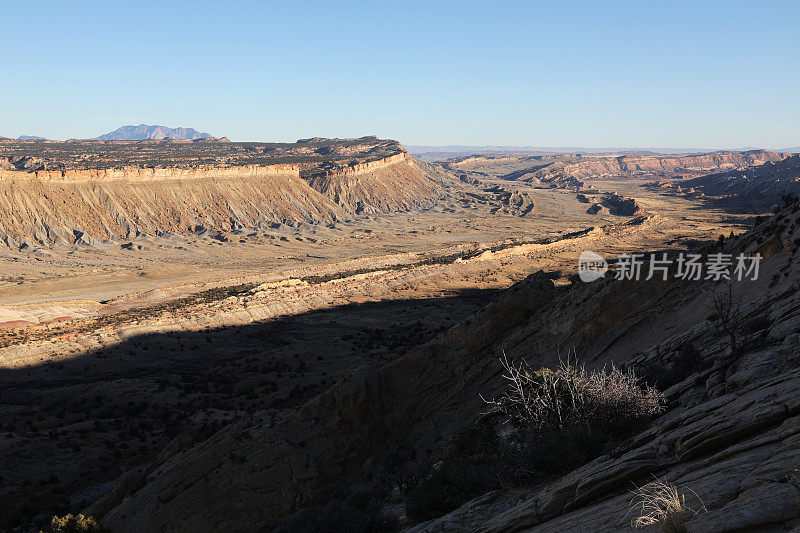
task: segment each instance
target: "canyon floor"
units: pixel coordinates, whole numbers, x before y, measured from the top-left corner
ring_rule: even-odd
[[[0,529],[28,524],[68,511],[76,512],[109,493],[120,475],[202,441],[224,426],[255,413],[273,418],[297,408],[341,379],[363,369],[382,366],[469,317],[496,299],[500,291],[542,269],[559,285],[569,284],[581,250],[594,250],[608,257],[639,250],[675,250],[746,230],[753,217],[711,209],[702,200],[663,195],[648,186],[657,176],[596,177],[580,201],[577,188],[546,186],[502,177],[525,165],[504,162],[461,171],[462,180],[449,175],[436,202],[425,208],[366,214],[324,224],[301,222],[276,225],[268,230],[212,232],[139,238],[126,245],[112,244],[74,248],[42,247],[0,251],[0,453],[4,460],[0,492]],[[610,192],[635,201],[639,211],[629,216],[586,210]]]

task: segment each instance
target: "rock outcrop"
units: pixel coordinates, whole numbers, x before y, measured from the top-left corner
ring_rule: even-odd
[[[189,529],[212,523],[224,524],[228,531],[251,530],[269,525],[272,519],[289,514],[307,502],[319,501],[331,495],[341,483],[357,477],[365,467],[365,461],[388,451],[392,442],[400,442],[416,432],[429,445],[459,422],[459,413],[480,404],[478,394],[495,359],[484,356],[504,333],[556,294],[552,282],[543,275],[536,275],[510,290],[500,302],[380,370],[354,374],[283,420],[254,420],[218,434],[199,448],[191,448],[179,457],[165,457],[164,463],[138,476],[136,493],[121,488],[94,508],[97,513],[114,505],[105,522],[122,530],[156,530],[167,524]],[[227,457],[234,448],[246,458],[244,465],[230,465]],[[237,494],[235,503],[219,496],[217,485]],[[243,444],[236,441],[236,436],[246,430],[250,436]]]
[[[619,216],[636,216],[642,213],[641,209],[633,198],[624,198],[615,193],[610,193],[603,196],[601,200],[601,204],[608,209],[611,214]]]

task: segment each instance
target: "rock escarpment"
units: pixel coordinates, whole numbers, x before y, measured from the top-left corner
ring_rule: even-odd
[[[627,155],[611,158],[592,158],[565,166],[563,170],[564,174],[580,179],[598,176],[630,176],[640,174],[654,174],[689,173],[703,172],[714,169],[739,168],[762,164],[769,161],[778,161],[784,158],[789,154],[758,150],[739,152],[717,152],[705,154],[682,156],[643,156]]]
[[[636,216],[642,213],[641,209],[633,198],[625,198],[615,193],[610,193],[602,196],[601,204],[608,209],[611,214],[621,216]]]
[[[0,172],[0,240],[11,248],[47,246],[98,245],[103,241],[122,242],[146,235],[188,234],[209,229],[228,231],[264,228],[272,224],[290,221],[316,222],[343,218],[346,213],[299,177],[299,167],[289,165],[221,168],[173,169],[138,169],[43,171],[32,173]]]
[[[436,188],[419,162],[404,152],[374,161],[354,164],[342,167],[336,167],[309,172],[306,178],[311,186],[348,211],[358,214],[403,210],[430,206],[434,200]]]
[[[765,258],[759,280],[738,286],[743,299],[740,349],[732,355],[709,315],[707,303],[719,286],[709,282],[605,280],[559,292],[542,272],[512,287],[503,298],[465,322],[380,369],[353,374],[284,419],[253,418],[220,431],[209,440],[173,456],[165,454],[148,469],[125,476],[113,492],[93,508],[114,530],[126,531],[215,529],[233,531],[269,528],[275,519],[314,503],[337,497],[340,490],[379,470],[380,461],[397,443],[408,443],[424,455],[457,429],[474,421],[482,403],[478,394],[491,397],[502,384],[496,359],[503,350],[511,359],[525,357],[533,366],[552,366],[563,351],[573,349],[587,365],[598,367],[613,361],[657,377],[669,400],[669,410],[650,427],[614,451],[560,478],[517,494],[491,493],[440,519],[416,527],[420,531],[521,531],[628,530],[629,489],[659,476],[698,493],[708,510],[691,523],[695,531],[724,531],[798,526],[798,480],[793,476],[800,456],[800,378],[797,356],[800,337],[799,271],[795,254],[794,233],[800,214],[797,209],[782,212],[779,219],[725,245],[725,253],[761,253]],[[693,353],[691,364],[686,364],[686,353]]]
[[[515,161],[522,163],[529,160],[530,166],[510,173],[502,177],[511,180],[518,180],[537,185],[544,184],[561,187],[581,187],[583,180],[602,178],[628,178],[638,176],[696,176],[711,171],[740,169],[769,162],[775,162],[786,158],[789,154],[758,150],[739,152],[720,152],[683,156],[651,156],[631,155],[609,156],[561,156],[558,160],[549,163],[541,156],[518,157]],[[478,158],[473,157],[449,163],[453,168],[470,167]],[[510,162],[516,158],[505,158]]]
[[[145,160],[163,158],[176,166],[109,166],[122,157],[136,153],[135,143],[42,143],[41,156],[11,155],[0,158],[0,242],[13,249],[59,246],[96,246],[120,243],[143,236],[184,235],[200,232],[245,232],[265,230],[277,224],[316,223],[350,219],[363,214],[431,207],[441,187],[430,178],[424,166],[407,154],[397,142],[370,138],[354,140],[308,140],[289,145],[263,147],[274,155],[264,157],[261,147],[244,146],[261,154],[256,157],[241,156],[233,161],[291,161],[287,163],[259,164],[199,164],[208,152],[228,162],[228,143],[212,142],[206,147],[190,141],[144,142]],[[99,148],[104,150],[100,155],[80,152]],[[83,158],[95,161],[88,169]],[[19,150],[34,150],[21,144]]]
[[[800,195],[800,156],[796,155],[776,162],[771,161],[758,166],[745,169],[712,174],[691,179],[678,181],[660,182],[655,185],[662,190],[692,197],[705,197],[714,204],[749,212],[764,212],[781,202],[781,197],[788,194]]]

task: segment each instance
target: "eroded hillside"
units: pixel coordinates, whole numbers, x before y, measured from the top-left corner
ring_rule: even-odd
[[[503,386],[497,357],[523,358],[536,367],[554,366],[563,352],[572,349],[583,362],[597,368],[611,361],[656,378],[668,399],[668,411],[638,435],[564,477],[533,476],[528,486],[491,492],[438,519],[415,527],[417,531],[629,530],[629,488],[658,476],[696,493],[707,509],[691,524],[695,531],[776,530],[797,525],[800,396],[797,352],[800,335],[797,254],[798,203],[743,236],[695,251],[699,253],[759,253],[765,258],[759,280],[735,285],[742,300],[738,349],[732,353],[707,304],[724,284],[702,281],[602,281],[560,290],[541,272],[512,287],[496,302],[455,327],[383,367],[353,373],[294,412],[282,417],[253,417],[229,426],[204,442],[171,456],[165,453],[148,468],[127,475],[108,496],[93,508],[111,526],[122,531],[217,527],[241,531],[275,526],[275,520],[307,507],[345,498],[351,489],[367,482],[383,486],[381,466],[400,445],[412,448],[407,469],[435,458],[453,433],[476,423],[486,398]]]
[[[334,222],[362,214],[430,207],[440,187],[430,179],[426,168],[406,153],[398,143],[371,138],[354,141],[308,140],[293,145],[237,147],[229,154],[230,143],[197,143],[177,141],[143,142],[17,142],[0,144],[5,170],[0,170],[0,240],[11,249],[30,249],[38,247],[118,246],[144,236],[211,234],[225,240],[283,224]],[[122,157],[128,157],[131,150],[139,154],[124,166],[109,167]],[[288,160],[293,163],[245,164],[254,161]],[[217,165],[199,164],[210,153]],[[37,149],[39,156],[12,155]],[[139,166],[157,162],[176,166]],[[44,170],[55,167],[65,167],[59,170]]]
[[[400,153],[377,161],[355,164],[344,168],[329,170],[309,171],[307,178],[311,186],[345,209],[356,214],[375,213],[424,207],[430,207],[434,199],[437,187],[428,176],[420,163],[407,153]]]

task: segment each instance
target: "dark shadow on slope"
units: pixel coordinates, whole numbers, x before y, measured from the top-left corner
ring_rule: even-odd
[[[502,291],[496,290],[464,290],[449,297],[354,304],[249,325],[188,332],[140,335],[114,346],[62,361],[0,372],[0,449],[5,463],[0,478],[0,529],[40,522],[56,513],[77,512],[109,490],[121,472],[147,462],[168,445],[171,453],[206,438],[225,425],[260,410],[272,416],[298,406],[328,388],[345,374],[366,366],[380,366],[424,342],[485,306]]]

